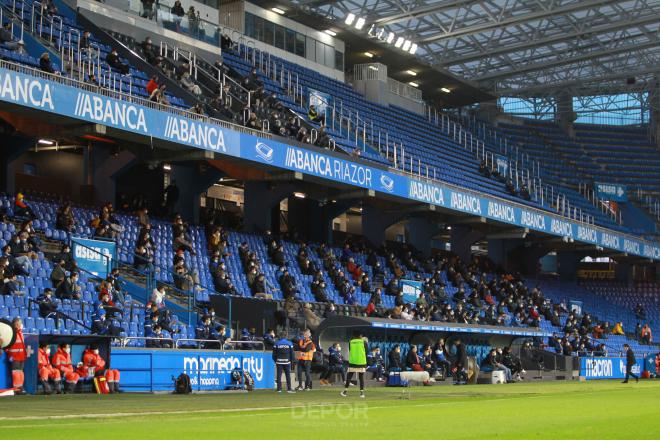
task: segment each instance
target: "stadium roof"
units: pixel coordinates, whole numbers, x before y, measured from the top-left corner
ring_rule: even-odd
[[[555,93],[560,90],[568,90],[574,94],[593,94],[653,89],[656,85],[660,66],[660,1],[655,0],[403,0],[293,0],[289,3],[305,11],[323,16],[341,25],[349,12],[366,19],[366,28],[373,24],[419,45],[418,56],[435,67],[467,80],[497,95]]]

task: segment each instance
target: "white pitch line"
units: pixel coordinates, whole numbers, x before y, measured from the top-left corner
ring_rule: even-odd
[[[286,410],[309,408],[318,408],[338,406],[344,406],[352,402],[367,403],[369,401],[361,400],[348,400],[343,402],[311,404],[298,404],[286,406],[261,407],[241,408],[228,408],[189,410],[163,411],[150,411],[135,413],[111,413],[76,414],[56,415],[32,416],[6,417],[0,417],[0,421],[39,420],[45,421],[50,420],[87,419],[114,417],[134,417],[168,415],[196,414],[231,413],[254,412],[264,412]],[[461,403],[455,400],[429,403],[411,404],[405,406],[412,407],[426,407],[447,405]],[[387,405],[383,406],[367,406],[366,410],[394,408],[394,405]],[[497,399],[487,399],[488,402],[508,400],[510,398],[499,398]],[[8,425],[0,425],[0,429],[4,429]],[[539,396],[526,396],[526,398],[534,398]]]

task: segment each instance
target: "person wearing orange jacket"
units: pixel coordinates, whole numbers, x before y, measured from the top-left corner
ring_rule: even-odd
[[[297,390],[311,390],[312,388],[311,366],[314,353],[316,349],[315,345],[311,339],[311,331],[307,329],[303,332],[303,336],[298,343],[298,348],[299,354],[298,354],[297,377],[299,385],[298,385]],[[305,374],[305,378],[304,389],[303,387],[303,370]]]
[[[43,343],[39,345],[38,358],[38,377],[42,384],[45,394],[50,395],[54,391],[50,384],[51,379],[53,382],[54,390],[57,394],[61,394],[61,373],[50,364],[50,345]]]
[[[22,329],[23,329],[22,321],[18,316],[12,320],[12,326],[14,331],[15,337],[13,344],[5,348],[11,367],[12,373],[12,382],[15,394],[26,394],[23,388],[24,382],[24,365],[27,358],[27,353]],[[1,340],[0,345],[3,345]]]
[[[106,379],[110,393],[115,393],[119,392],[119,388],[120,374],[119,370],[113,369],[105,369],[106,362],[100,354],[97,346],[92,345],[84,351],[83,358],[83,365],[87,370],[87,376],[98,376],[103,375]]]
[[[79,374],[75,372],[71,359],[70,350],[70,346],[64,343],[59,345],[58,349],[52,360],[52,364],[60,373],[65,380],[64,393],[73,393],[75,390],[75,386],[80,378]]]

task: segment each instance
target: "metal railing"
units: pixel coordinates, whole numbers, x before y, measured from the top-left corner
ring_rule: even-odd
[[[119,91],[109,89],[105,87],[90,84],[66,76],[47,73],[40,70],[3,60],[0,60],[0,67],[17,72],[34,76],[46,80],[69,86],[76,87],[92,93],[100,94],[107,97],[137,104],[156,110],[210,124],[216,125],[228,129],[235,130],[241,133],[254,135],[269,139],[273,139],[270,134],[255,130],[250,129],[243,126],[202,115],[168,105],[155,102]]]

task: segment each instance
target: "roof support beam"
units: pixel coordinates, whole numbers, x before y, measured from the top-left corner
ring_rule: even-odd
[[[641,50],[654,47],[660,44],[660,41],[656,38],[645,43],[637,44],[631,44],[613,48],[608,48],[603,50],[581,54],[576,56],[558,59],[550,61],[521,66],[514,69],[500,71],[473,78],[471,79],[475,81],[484,81],[513,76],[522,73],[541,70],[573,63],[580,61],[592,60],[621,53]]]
[[[566,14],[577,11],[588,9],[608,3],[612,0],[587,0],[585,1],[580,1],[561,7],[542,10],[528,14],[512,17],[502,20],[489,22],[473,26],[464,27],[453,31],[441,33],[425,38],[414,41],[419,44],[428,43],[444,39],[475,34],[494,29],[526,22],[538,20],[549,17]]]
[[[660,14],[653,14],[646,16],[641,16],[638,19],[592,27],[585,27],[572,33],[562,33],[545,38],[539,39],[531,39],[522,43],[494,48],[489,47],[486,51],[448,59],[442,61],[437,65],[445,66],[464,63],[478,60],[496,55],[516,52],[531,48],[549,45],[564,41],[569,41],[586,34],[600,34],[624,29],[633,28],[660,21]]]

